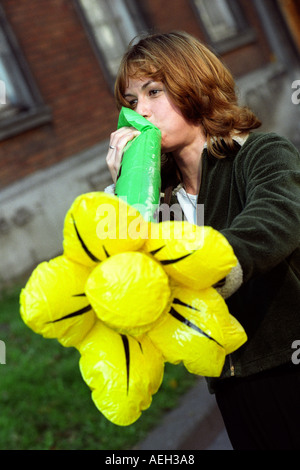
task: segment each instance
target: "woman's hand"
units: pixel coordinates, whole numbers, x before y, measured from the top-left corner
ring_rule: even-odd
[[[115,183],[118,175],[124,149],[127,143],[140,134],[138,130],[132,127],[122,127],[116,131],[111,134],[110,139],[109,150],[106,157],[106,161],[114,183]]]

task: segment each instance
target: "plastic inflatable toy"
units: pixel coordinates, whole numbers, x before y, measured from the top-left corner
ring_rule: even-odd
[[[231,316],[223,299],[212,286],[229,273],[237,261],[231,247],[222,235],[210,227],[200,227],[184,222],[152,222],[152,206],[157,200],[145,194],[146,208],[143,214],[120,197],[97,192],[80,195],[73,203],[66,216],[64,226],[64,250],[62,255],[37,266],[21,294],[21,315],[25,323],[36,332],[48,338],[56,338],[64,346],[77,348],[80,353],[80,368],[83,379],[91,389],[94,403],[107,419],[121,426],[129,425],[139,418],[142,411],[150,406],[153,394],[157,392],[162,382],[165,362],[176,363],[182,362],[191,373],[208,376],[219,376],[223,367],[225,356],[240,347],[247,339],[244,330],[235,318]],[[148,176],[151,186],[154,181]],[[136,139],[143,139],[143,133]]]
[[[161,135],[160,130],[136,112],[128,108],[122,108],[119,117],[118,128],[126,126],[134,127],[142,133],[141,137],[134,139],[127,144],[125,151],[126,158],[122,159],[120,170],[116,184],[115,193],[118,197],[123,199],[129,204],[139,209],[145,220],[154,220],[154,214],[159,205],[160,193],[160,153]]]

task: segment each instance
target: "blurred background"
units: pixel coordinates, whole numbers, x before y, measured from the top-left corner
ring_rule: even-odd
[[[113,95],[113,83],[120,59],[130,40],[142,31],[165,32],[175,29],[187,31],[206,43],[223,59],[235,77],[241,103],[249,105],[263,122],[263,130],[275,131],[287,137],[300,148],[300,0],[163,0],[30,0],[1,0],[0,5],[0,292],[21,282],[37,263],[60,254],[62,250],[62,231],[65,214],[76,196],[85,192],[101,190],[111,183],[105,160],[110,133],[116,129],[118,116]],[[0,327],[0,339],[5,341],[9,326]],[[11,308],[6,304],[6,313]]]

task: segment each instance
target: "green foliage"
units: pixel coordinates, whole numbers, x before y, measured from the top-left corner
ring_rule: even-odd
[[[177,405],[179,397],[191,386],[195,383],[195,377],[188,373],[183,366],[166,365],[163,384],[153,399],[151,407],[145,411],[136,423],[128,427],[119,427],[106,420],[96,408],[91,399],[90,390],[81,378],[78,362],[79,354],[75,349],[62,347],[56,340],[45,339],[31,331],[23,322],[19,314],[19,288],[0,298],[0,339],[6,343],[6,364],[0,364],[0,450],[112,450],[129,449],[142,440],[153,427],[158,424],[164,413]]]

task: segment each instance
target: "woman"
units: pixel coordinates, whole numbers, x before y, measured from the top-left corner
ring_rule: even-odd
[[[299,417],[300,368],[292,363],[292,343],[300,337],[299,306],[300,302],[300,160],[298,152],[289,141],[273,133],[252,132],[260,126],[260,122],[250,110],[238,105],[233,77],[216,56],[196,39],[186,33],[172,32],[167,34],[148,35],[129,47],[122,61],[116,81],[115,94],[118,107],[124,106],[132,108],[159,128],[162,134],[162,153],[166,156],[162,171],[162,189],[167,203],[178,202],[184,208],[204,204],[204,223],[222,232],[232,246],[239,261],[238,267],[229,274],[219,291],[226,299],[230,312],[240,321],[248,336],[247,343],[226,359],[221,378],[208,380],[210,389],[214,392],[234,449],[300,449]],[[133,128],[122,128],[111,134],[107,163],[115,183],[117,176],[124,146],[139,133]],[[192,213],[185,210],[189,221],[194,222],[193,208]]]

